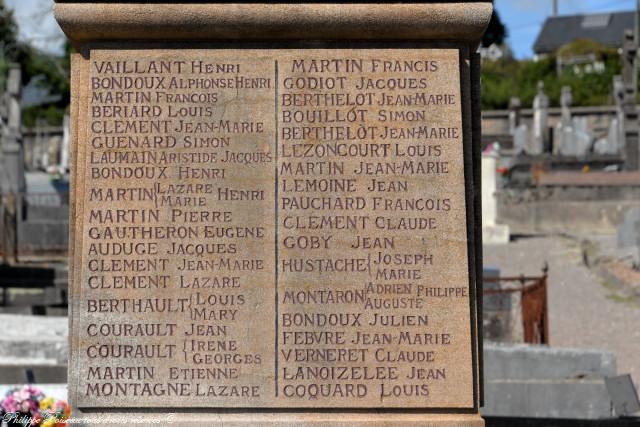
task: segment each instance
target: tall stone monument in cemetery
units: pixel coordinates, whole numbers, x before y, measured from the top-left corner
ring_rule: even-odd
[[[533,136],[529,153],[535,155],[541,154],[545,152],[548,144],[548,117],[549,99],[544,90],[544,81],[538,81],[538,90],[533,102]]]
[[[561,123],[565,126],[571,126],[572,115],[571,114],[571,107],[573,100],[572,90],[570,86],[563,86],[561,90],[561,97],[560,101],[561,107]]]
[[[616,109],[616,119],[618,127],[618,134],[617,138],[618,152],[623,153],[625,149],[625,112],[624,108],[625,94],[625,87],[622,75],[615,75],[613,78],[613,93],[612,93]]]
[[[622,75],[624,91],[623,97],[624,127],[624,147],[625,169],[633,171],[640,169],[640,142],[638,116],[636,97],[637,93],[636,85],[634,75],[637,71],[636,66],[638,47],[634,38],[633,30],[626,30],[623,42],[622,57],[623,71]]]
[[[509,103],[509,112],[508,116],[509,130],[509,135],[514,135],[519,125],[520,127],[521,117],[521,102],[520,98],[516,97],[511,97]]]
[[[12,263],[17,262],[18,242],[17,226],[18,214],[18,204],[21,200],[21,196],[26,190],[26,184],[24,166],[24,154],[22,144],[22,115],[20,103],[22,88],[21,70],[19,64],[11,64],[8,71],[6,90],[1,100],[2,106],[0,113],[0,192],[2,207],[2,224],[0,228],[2,232],[2,250],[5,262]]]
[[[22,146],[22,115],[20,103],[22,88],[21,70],[19,64],[13,64],[9,67],[6,91],[3,97],[2,131],[2,183],[0,187],[3,194],[16,193],[25,192],[25,187],[24,166]]]
[[[554,138],[552,150],[553,154],[572,154],[570,146],[572,145],[573,135],[573,128],[571,112],[570,106],[571,107],[573,100],[571,87],[563,86],[561,92],[560,102],[561,108],[561,119],[554,129]]]
[[[479,317],[481,264],[479,58],[475,50],[493,11],[490,0],[440,3],[302,4],[178,4],[57,2],[55,18],[79,52],[72,57],[72,76],[71,351],[68,384],[75,417],[135,417],[229,426],[479,426],[482,385]]]
[[[482,153],[481,168],[482,173],[481,177],[482,187],[482,231],[484,244],[505,244],[509,242],[510,236],[509,225],[498,224],[498,198],[497,194],[498,186],[497,168],[498,162],[498,156],[492,153]]]

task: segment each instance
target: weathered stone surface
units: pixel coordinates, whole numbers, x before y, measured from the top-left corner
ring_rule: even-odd
[[[484,416],[501,416],[572,419],[599,419],[611,417],[610,399],[606,388],[604,378],[616,375],[616,360],[614,355],[607,351],[592,349],[550,348],[545,346],[485,344],[486,404],[482,411]]]
[[[639,231],[640,227],[640,208],[636,207],[630,209],[625,213],[623,222],[617,226],[617,243],[619,248],[637,247],[640,246],[640,235]]]
[[[0,338],[0,359],[23,358],[35,360],[41,360],[54,361],[58,364],[66,364],[68,356],[68,323],[67,318],[59,317],[30,316],[7,314],[0,314],[0,323],[6,328]]]
[[[585,349],[555,348],[526,345],[499,345],[487,343],[484,347],[486,386],[490,392],[487,397],[487,403],[482,411],[485,416],[541,417],[590,419],[605,418],[610,415],[609,399],[604,383],[604,378],[616,375],[616,360],[614,355],[606,351]],[[66,384],[38,384],[37,387],[59,399],[68,400]],[[427,424],[419,416],[403,417],[394,416],[393,421],[413,419],[414,425],[437,425],[437,423]],[[380,418],[373,420],[365,416],[351,417],[354,423],[381,422]],[[211,421],[210,415],[186,415],[185,418],[203,421]],[[0,384],[0,396],[11,386]],[[317,415],[304,414],[305,420],[318,419]],[[446,417],[440,417],[441,425],[446,424]],[[41,366],[44,362],[36,360],[34,364]],[[169,413],[162,415],[165,420],[169,420]],[[236,415],[234,422],[240,422],[238,418],[245,418]],[[264,418],[257,421],[264,423]],[[449,423],[461,420],[454,419]]]
[[[529,154],[538,155],[544,153],[545,151],[548,140],[548,117],[549,99],[544,90],[544,81],[538,81],[538,91],[533,103],[534,116],[533,125],[533,136],[528,150]]]
[[[480,39],[489,22],[493,10],[491,1],[480,0],[463,2],[438,2],[394,4],[384,3],[358,4],[325,3],[311,4],[244,4],[240,3],[230,4],[162,4],[161,8],[146,4],[124,3],[117,4],[86,2],[57,2],[54,7],[54,14],[63,31],[74,43],[85,43],[100,40],[205,40],[209,39],[298,40],[454,40],[474,43]]]
[[[252,51],[235,53],[168,51],[157,53],[94,51],[90,63],[91,98],[85,160],[83,207],[81,255],[79,332],[83,345],[77,352],[78,399],[81,406],[158,407],[171,392],[174,404],[190,406],[316,407],[474,407],[464,174],[457,50],[385,51]],[[146,369],[136,380],[160,382],[164,391],[136,396],[117,390],[123,384],[103,374],[116,367]],[[110,97],[122,81],[141,81],[152,70],[148,97],[115,106]],[[185,85],[206,85],[213,82],[244,86],[210,92]],[[114,334],[124,324],[132,325],[126,339]],[[234,392],[226,397],[213,384],[223,384]],[[204,71],[208,64],[221,75],[211,78]],[[321,386],[326,397],[309,398]],[[414,71],[392,71],[409,63]],[[333,68],[319,75],[320,63]],[[420,91],[437,86],[438,95]],[[428,364],[424,370],[415,369],[416,363]],[[336,366],[318,367],[325,360]]]
[[[520,124],[516,129],[514,135],[514,148],[517,153],[522,153],[526,152],[529,143],[530,135],[529,130],[526,124]]]

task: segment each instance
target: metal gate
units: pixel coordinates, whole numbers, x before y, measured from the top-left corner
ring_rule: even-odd
[[[483,283],[494,283],[499,285],[499,289],[488,289],[483,291],[484,296],[493,295],[520,293],[521,297],[521,307],[523,328],[524,342],[531,344],[549,344],[548,306],[547,305],[547,272],[545,268],[543,276],[537,277],[527,277],[523,276],[517,277],[483,278]]]

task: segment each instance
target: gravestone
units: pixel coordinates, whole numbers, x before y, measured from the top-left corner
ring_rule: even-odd
[[[22,124],[22,113],[20,105],[20,100],[22,87],[21,70],[18,64],[10,64],[7,82],[6,103],[6,123],[2,130],[3,173],[2,188],[3,195],[4,194],[25,192],[24,164],[21,144],[22,140],[21,128]]]
[[[514,136],[514,149],[516,154],[521,154],[526,152],[528,147],[529,139],[529,130],[526,124],[520,124],[516,129]]]
[[[571,113],[570,108],[573,100],[571,87],[565,86],[562,89],[560,102],[561,104],[561,119],[559,123],[557,123],[553,130],[554,131],[553,146],[553,154],[559,154],[563,152],[563,147],[570,143],[573,138],[573,133]]]
[[[636,76],[637,71],[636,64],[638,47],[632,30],[625,30],[623,41],[621,56],[623,72],[622,71],[623,88],[624,90],[622,104],[624,115],[623,126],[624,124],[624,147],[625,169],[633,171],[640,169],[640,145],[638,115],[636,97],[637,99]]]
[[[563,86],[561,93],[561,121],[564,126],[571,126],[571,107],[573,100],[572,94],[572,90],[570,86]]]
[[[486,341],[497,342],[512,342],[511,301],[511,293],[502,293],[494,292],[483,295],[483,336]],[[483,291],[495,291],[501,289],[500,279],[500,268],[493,266],[485,266],[483,269]],[[483,234],[483,242],[485,237]]]
[[[552,151],[554,155],[558,155],[562,153],[564,144],[566,145],[565,141],[571,140],[572,136],[572,126],[565,126],[560,122],[555,125],[553,129],[553,149]]]
[[[483,153],[481,162],[482,178],[482,222],[483,244],[505,244],[509,242],[510,238],[510,231],[508,225],[498,224],[498,198],[497,194],[498,188],[497,175],[498,155],[491,153]]]
[[[606,137],[600,139],[595,142],[593,148],[595,153],[600,154],[605,154],[614,155],[620,152],[620,125],[617,117],[611,119]]]
[[[629,209],[625,214],[623,222],[617,226],[616,232],[617,236],[617,257],[621,259],[625,259],[631,267],[638,269],[640,265],[640,208],[635,207]]]
[[[516,97],[511,97],[509,103],[509,112],[508,116],[509,126],[509,134],[514,135],[519,125],[520,127],[521,115],[521,102],[520,98]]]
[[[0,132],[0,148],[2,152],[2,166],[0,170],[0,191],[2,198],[2,241],[4,262],[12,264],[18,262],[18,224],[19,206],[26,189],[21,127],[22,123],[22,114],[20,103],[22,88],[21,70],[19,64],[11,64],[9,68],[5,98],[5,123]]]
[[[616,75],[613,79],[614,82],[613,87],[613,96],[615,101],[618,130],[617,134],[618,148],[618,154],[624,154],[626,149],[625,124],[626,119],[624,105],[624,93],[625,93],[623,80],[621,75]]]
[[[570,148],[573,155],[580,157],[586,156],[592,148],[593,138],[589,131],[587,117],[573,117],[573,138],[570,142]]]
[[[625,111],[624,107],[625,93],[625,87],[623,79],[621,75],[615,75],[613,78],[613,97],[615,102],[616,116],[618,123],[618,137],[617,135],[618,143],[619,153],[624,153],[625,147]]]
[[[119,4],[56,3],[54,15],[80,54],[72,56],[70,311],[69,397],[76,416],[113,416],[226,426],[480,426],[481,380],[477,277],[481,275],[479,58],[475,50],[492,13],[491,1],[449,3],[395,4]]]
[[[529,151],[530,154],[537,155],[544,153],[548,142],[548,117],[549,99],[544,90],[544,81],[538,81],[538,90],[533,102],[533,138],[531,142],[532,144]]]
[[[625,213],[624,220],[617,228],[617,244],[618,248],[640,247],[640,208],[635,207],[630,209]]]
[[[593,144],[593,138],[589,132],[588,125],[586,117],[573,117],[571,126],[566,127],[564,126],[560,129],[561,135],[559,151],[561,155],[567,156],[584,157],[590,152]]]

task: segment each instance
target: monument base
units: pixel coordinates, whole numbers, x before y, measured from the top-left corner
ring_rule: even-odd
[[[92,413],[74,414],[74,418],[110,418],[134,422],[139,426],[175,425],[199,425],[233,427],[349,427],[357,426],[368,427],[484,427],[484,421],[479,414],[407,414],[373,413],[369,414],[300,412],[292,413],[249,413],[241,414],[183,413],[121,413]]]

